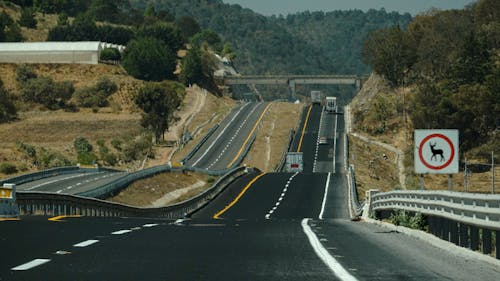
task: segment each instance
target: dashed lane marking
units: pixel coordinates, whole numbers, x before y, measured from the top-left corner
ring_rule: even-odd
[[[265,219],[269,220],[272,214],[276,211],[278,207],[281,203],[285,196],[289,186],[292,181],[298,174],[298,172],[294,174],[288,179],[288,180],[278,200],[270,211],[265,215]]]
[[[240,149],[233,159],[226,167],[226,168],[230,168],[237,160],[243,152],[244,149],[246,145],[250,140],[258,126],[263,118],[265,114],[268,110],[272,104],[273,103],[269,103],[263,111],[259,118],[254,125],[251,131],[248,135],[248,136],[242,145]]]
[[[110,233],[113,235],[121,235],[127,233],[132,232],[132,230],[128,229],[124,230],[121,230]]]
[[[215,219],[219,219],[222,214],[223,214],[237,203],[239,200],[254,183],[259,179],[265,175],[267,174],[265,173],[261,173],[263,174],[258,175],[247,184],[233,201],[223,209],[217,213],[212,217]]]
[[[79,247],[81,248],[86,247],[99,242],[99,240],[88,240],[81,242],[74,245],[72,246],[75,247]]]
[[[233,123],[236,118],[241,112],[249,103],[247,103],[240,107],[240,108],[235,114],[232,118],[226,125],[216,138],[205,151],[200,157],[197,161],[194,162],[192,166],[196,166],[207,154],[219,139],[224,133],[231,123]]]
[[[154,227],[159,225],[157,224],[153,224],[155,223],[151,224],[146,224],[142,226],[145,228],[149,228]]]
[[[29,262],[18,266],[11,269],[11,270],[16,271],[23,271],[28,270],[35,267],[39,266],[46,263],[50,261],[50,259],[35,259]]]
[[[319,240],[308,224],[309,219],[303,219],[301,223],[303,230],[307,237],[312,247],[316,254],[324,263],[335,275],[338,278],[343,281],[357,281],[357,279],[346,270],[324,247]]]
[[[235,138],[239,133],[243,127],[248,121],[250,117],[255,111],[260,104],[257,104],[257,105],[253,107],[251,111],[240,125],[229,141],[226,146],[221,152],[218,156],[216,160],[208,166],[207,170],[208,169],[212,168],[222,157],[223,155],[226,151],[232,144]]]

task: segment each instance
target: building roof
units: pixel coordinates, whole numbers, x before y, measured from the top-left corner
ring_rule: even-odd
[[[102,43],[98,41],[79,41],[77,42],[4,42],[0,43],[0,52],[18,52],[39,51],[43,51],[47,52],[54,51],[99,51],[102,47]]]

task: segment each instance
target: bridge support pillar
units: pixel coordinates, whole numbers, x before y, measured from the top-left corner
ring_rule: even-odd
[[[358,93],[361,89],[361,81],[362,80],[358,79],[355,81],[356,90]]]
[[[295,101],[296,91],[296,85],[295,80],[288,80],[288,85],[290,89],[290,101]]]
[[[491,240],[492,236],[491,230],[483,229],[482,232],[482,250],[483,254],[491,254],[492,250]]]

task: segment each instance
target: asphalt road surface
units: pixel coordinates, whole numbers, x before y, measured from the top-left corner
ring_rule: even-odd
[[[127,172],[118,172],[100,171],[102,172],[80,173],[75,173],[60,175],[29,182],[16,186],[17,190],[22,191],[29,191],[50,192],[68,194],[76,194],[91,190],[118,179],[127,175]]]
[[[489,264],[469,259],[458,253],[444,251],[425,242],[385,228],[367,223],[349,221],[346,209],[346,192],[342,171],[342,145],[332,141],[320,148],[316,157],[318,134],[323,134],[321,126],[334,126],[337,119],[337,134],[342,135],[341,116],[322,116],[333,120],[321,120],[321,110],[312,107],[309,115],[320,120],[311,119],[300,146],[304,153],[311,154],[310,161],[316,160],[317,173],[313,173],[313,164],[308,164],[309,170],[302,174],[288,173],[250,174],[238,179],[205,207],[189,218],[175,221],[167,220],[112,218],[64,218],[60,221],[49,221],[43,217],[22,217],[20,221],[0,221],[0,247],[3,251],[0,266],[0,280],[241,280],[498,280],[500,269]]]
[[[252,131],[258,122],[269,103],[244,103],[234,109],[221,123],[219,127],[190,159],[184,165],[210,170],[223,170],[228,168],[236,163],[236,158],[243,152],[243,148],[248,141]]]

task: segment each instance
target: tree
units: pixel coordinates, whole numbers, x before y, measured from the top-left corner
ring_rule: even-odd
[[[17,111],[15,105],[14,106],[12,95],[3,87],[3,83],[1,79],[0,80],[0,123],[6,122],[15,119],[17,116]]]
[[[187,16],[183,16],[177,20],[177,24],[183,36],[186,41],[194,35],[201,31],[199,23],[194,19],[191,17]]]
[[[34,13],[32,9],[27,7],[25,7],[21,10],[21,14],[20,17],[18,21],[19,25],[25,27],[32,29],[35,29],[37,25],[37,21],[35,18],[35,17]]]
[[[173,23],[160,22],[156,22],[150,25],[145,25],[140,28],[137,32],[137,37],[152,37],[161,41],[168,46],[171,50],[175,52],[183,47],[184,41],[180,31],[178,27]]]
[[[196,34],[192,37],[191,42],[194,45],[200,48],[203,44],[203,43],[207,43],[213,50],[217,51],[221,51],[222,49],[222,41],[219,35],[213,31],[211,30],[206,29]]]
[[[372,67],[374,71],[388,79],[393,86],[400,85],[404,78],[404,72],[412,66],[416,59],[416,51],[404,31],[401,30],[399,26],[395,26],[384,29],[377,30],[369,34],[369,35],[365,41],[363,55],[366,62]]]
[[[137,106],[143,110],[141,125],[145,128],[151,130],[154,134],[156,141],[164,138],[163,134],[169,127],[170,122],[174,119],[174,113],[177,108],[181,104],[181,100],[175,89],[175,85],[164,83],[146,83],[139,91],[134,100]]]
[[[133,40],[128,44],[122,59],[122,63],[127,72],[136,78],[149,81],[161,81],[161,80],[174,77],[174,73],[176,66],[176,54],[168,48],[162,41],[151,37],[149,37]]]
[[[197,83],[198,85],[202,85],[204,81],[204,77],[203,70],[201,53],[200,48],[194,47],[189,50],[184,58],[183,58],[181,66],[180,80],[186,85],[193,84]]]
[[[36,78],[30,79],[25,82],[22,87],[21,94],[23,100],[27,102],[32,102],[39,103],[45,106],[50,109],[57,109],[65,106],[65,102],[70,99],[74,91],[74,87],[70,81],[58,82],[54,82],[52,78],[43,76]]]

